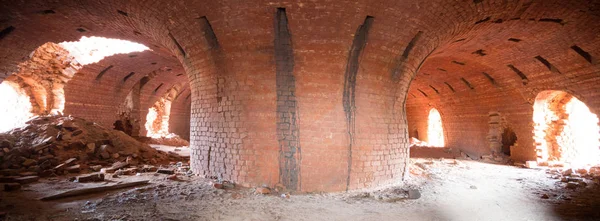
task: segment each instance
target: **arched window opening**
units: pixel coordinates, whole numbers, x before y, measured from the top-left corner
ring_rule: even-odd
[[[429,113],[428,120],[428,142],[429,146],[436,147],[444,147],[445,144],[444,139],[442,122],[440,113],[434,108],[432,108]]]
[[[178,136],[169,132],[169,123],[171,108],[172,101],[176,99],[179,93],[183,87],[182,85],[175,85],[164,94],[149,110],[146,120],[145,127],[147,131],[147,136],[154,138],[170,138]]]
[[[32,109],[30,98],[26,93],[25,90],[21,88],[18,84],[8,81],[3,81],[0,85],[0,132],[5,132],[10,130],[14,128],[24,126],[26,121],[27,121],[34,115],[31,113]]]
[[[538,156],[538,163],[556,162],[565,163],[575,168],[582,168],[587,166],[596,164],[600,162],[600,128],[598,125],[599,119],[583,102],[568,93],[560,91],[543,91],[536,98],[534,106],[534,139],[536,143],[536,149]]]
[[[171,102],[170,100],[164,98],[160,98],[149,110],[146,120],[147,120],[145,125],[147,132],[148,137],[156,138],[167,137],[169,134],[169,121]]]
[[[98,37],[83,37],[77,42],[65,42],[57,44],[49,42],[42,45],[32,52],[29,60],[19,64],[19,71],[8,77],[4,82],[12,82],[13,86],[3,83],[1,101],[3,117],[7,118],[2,125],[3,130],[11,129],[20,124],[15,122],[24,122],[22,119],[37,115],[59,114],[63,112],[65,103],[64,87],[84,65],[98,62],[107,56],[149,50],[149,48],[143,45],[123,40]],[[17,108],[11,108],[15,105],[7,105],[11,102],[20,102]],[[27,112],[19,108],[25,108],[25,100],[29,101]]]

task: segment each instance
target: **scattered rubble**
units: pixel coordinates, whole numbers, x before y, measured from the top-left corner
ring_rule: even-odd
[[[71,174],[99,172],[70,178],[78,182],[93,182],[102,181],[105,173],[114,173],[120,175],[134,175],[138,172],[155,172],[157,164],[168,165],[172,162],[188,161],[186,158],[156,150],[146,144],[142,143],[120,131],[104,128],[93,123],[79,118],[68,116],[38,116],[27,122],[25,126],[0,134],[0,181],[15,183],[26,184],[38,181],[40,177],[50,177]],[[182,169],[188,172],[189,166]]]
[[[137,138],[139,141],[144,143],[151,144],[165,145],[169,146],[180,147],[186,146],[189,147],[189,141],[186,140],[182,138],[178,135],[171,133],[164,137],[157,138],[151,137],[141,137]]]

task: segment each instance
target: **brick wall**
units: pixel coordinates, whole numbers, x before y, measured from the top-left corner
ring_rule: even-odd
[[[46,41],[58,42],[77,38],[85,33],[136,41],[148,45],[162,61],[178,59],[190,82],[189,104],[177,104],[177,110],[190,110],[190,138],[193,151],[191,162],[193,171],[201,175],[221,177],[245,185],[281,185],[303,191],[337,191],[377,186],[402,181],[408,158],[408,133],[417,128],[420,137],[426,136],[423,125],[430,106],[440,110],[446,131],[447,144],[478,153],[486,153],[489,111],[498,111],[504,115],[517,133],[520,152],[515,158],[527,158],[531,139],[523,136],[532,130],[529,102],[538,90],[553,88],[572,91],[594,107],[600,105],[595,86],[596,67],[570,48],[574,43],[594,56],[598,54],[598,42],[595,38],[599,24],[585,1],[402,1],[377,0],[337,1],[200,1],[170,2],[149,1],[90,2],[20,2],[2,6],[2,29],[15,27],[0,39],[1,73],[11,73],[21,57]],[[153,92],[162,82],[166,90],[173,81],[157,81],[154,77],[140,92],[140,102],[148,107],[157,99]],[[106,97],[123,97],[128,94],[113,92],[120,76],[112,80],[113,87],[102,90]],[[563,73],[558,75],[534,58],[539,55],[547,59]],[[123,61],[123,67],[112,67],[125,75],[134,62]],[[529,84],[523,85],[522,77],[508,66],[512,64],[526,75]],[[83,89],[88,84],[82,83],[74,91],[89,95],[96,91]],[[109,111],[113,101],[96,101],[92,101]],[[100,66],[87,68],[95,74],[107,65],[101,62]],[[483,72],[490,74],[499,86],[493,86]],[[285,21],[282,15],[277,8],[285,8]],[[38,13],[51,8],[55,13]],[[455,91],[451,91],[444,82],[453,86]],[[461,77],[474,88],[470,90]],[[507,41],[517,37],[521,42]]]
[[[583,12],[589,10],[589,6],[576,2],[563,3],[535,2],[520,14],[502,15],[491,14],[474,23],[471,30],[454,38],[447,44],[439,48],[425,61],[411,87],[407,101],[407,111],[411,136],[417,131],[421,139],[427,137],[427,111],[433,106],[441,112],[448,147],[460,148],[474,155],[490,154],[488,136],[490,112],[498,112],[515,132],[517,137],[517,147],[513,149],[511,156],[515,161],[536,160],[535,147],[533,137],[533,102],[538,93],[547,90],[560,90],[573,94],[587,104],[593,112],[599,113],[597,77],[598,69],[593,57],[600,55],[599,42],[595,33],[584,31],[583,26],[596,31],[599,27],[596,19]],[[586,51],[593,58],[589,60],[574,49],[575,45]],[[570,13],[579,9],[580,13]],[[471,89],[465,82],[470,83]]]

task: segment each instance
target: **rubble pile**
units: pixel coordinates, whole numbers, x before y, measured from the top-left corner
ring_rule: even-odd
[[[594,183],[599,184],[600,182],[600,166],[593,166],[588,169],[584,168],[576,169],[572,168],[564,169],[552,168],[554,169],[549,169],[545,172],[551,175],[551,178],[559,180],[563,184],[565,188],[570,189],[576,189],[581,187],[585,187],[589,185]]]
[[[165,137],[153,138],[155,137],[141,137],[137,139],[141,142],[143,142],[149,144],[154,144],[179,147],[185,146],[189,146],[189,141],[186,140],[182,138],[178,135],[172,133]]]
[[[63,175],[73,173],[101,172],[112,173],[123,169],[122,173],[135,173],[139,171],[145,171],[152,172],[158,170],[152,165],[167,164],[171,162],[188,161],[182,157],[156,150],[148,145],[140,142],[120,131],[103,128],[95,123],[71,116],[39,116],[28,121],[24,127],[14,129],[6,133],[0,133],[0,182],[9,182],[25,183],[37,181],[38,177],[43,177]],[[102,175],[95,174],[85,178],[79,179],[99,180]]]

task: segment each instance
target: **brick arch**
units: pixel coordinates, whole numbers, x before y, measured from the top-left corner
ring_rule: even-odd
[[[165,3],[161,1],[132,1],[107,2],[101,1],[72,3],[67,1],[17,3],[2,6],[2,35],[0,46],[11,50],[0,51],[2,73],[11,73],[20,58],[45,41],[74,40],[85,34],[95,34],[147,44],[163,60],[178,61],[189,79],[189,103],[181,102],[181,106],[190,105],[190,134],[192,150],[192,170],[198,174],[218,177],[246,185],[281,185],[293,190],[308,191],[336,191],[372,187],[401,181],[405,175],[408,158],[407,119],[405,106],[412,106],[409,86],[420,68],[425,70],[430,62],[424,62],[427,57],[445,57],[434,53],[442,51],[453,52],[458,50],[443,48],[465,36],[476,36],[476,26],[486,27],[497,18],[509,19],[515,14],[529,13],[530,7],[552,12],[564,8],[558,3],[512,1],[496,2],[417,1],[401,2],[384,0],[287,2],[283,1],[252,1],[238,2],[197,0]],[[163,82],[152,79],[142,90],[141,103],[153,103],[157,94],[176,83],[167,79]],[[124,62],[120,79],[132,72],[146,73],[144,66],[137,71],[126,68],[133,64]],[[439,109],[451,116],[451,107],[442,104]],[[54,14],[38,13],[45,10],[54,10]],[[114,96],[123,97],[127,90]]]
[[[532,127],[533,102],[538,92],[546,90],[563,90],[579,96],[588,102],[591,110],[597,113],[597,89],[594,74],[598,72],[594,55],[599,55],[598,40],[595,35],[600,28],[594,6],[582,1],[568,2],[547,2],[532,1],[520,14],[493,14],[473,24],[473,28],[468,31],[454,37],[454,40],[438,48],[423,65],[411,86],[407,103],[408,118],[414,118],[409,127],[414,128],[427,123],[417,119],[422,110],[430,105],[438,106],[447,113],[448,147],[460,148],[471,155],[483,155],[492,153],[488,141],[489,121],[491,114],[499,114],[514,131],[519,139],[510,156],[516,161],[535,160],[534,142],[532,138]],[[425,92],[428,96],[424,96],[420,91]]]

